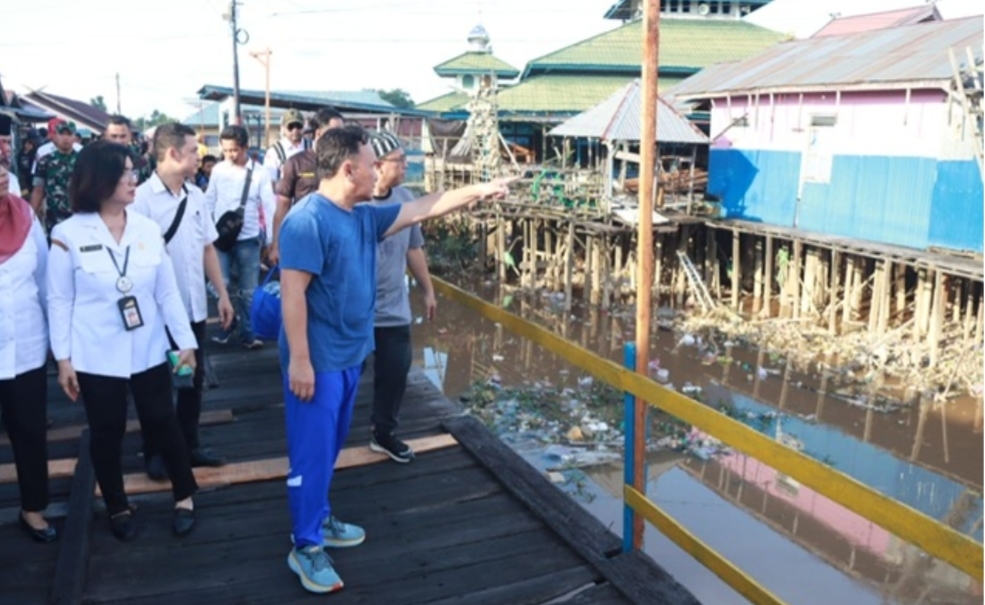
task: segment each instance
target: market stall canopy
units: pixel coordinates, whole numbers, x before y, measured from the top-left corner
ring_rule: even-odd
[[[594,138],[609,141],[636,141],[640,140],[642,105],[642,99],[639,79],[631,82],[594,107],[573,117],[551,130],[549,135],[556,136]],[[709,145],[709,138],[685,117],[666,101],[662,97],[658,97],[657,124],[657,142],[700,145]]]

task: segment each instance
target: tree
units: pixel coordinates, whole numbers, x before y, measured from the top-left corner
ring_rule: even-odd
[[[177,122],[178,120],[156,109],[154,109],[149,117],[140,117],[134,120],[134,127],[139,131],[143,131],[149,128],[170,122]]]
[[[103,95],[99,95],[89,100],[91,105],[105,112],[108,111]]]
[[[383,100],[399,108],[412,108],[416,105],[408,93],[402,89],[396,88],[388,91],[381,89],[377,89],[376,91]]]

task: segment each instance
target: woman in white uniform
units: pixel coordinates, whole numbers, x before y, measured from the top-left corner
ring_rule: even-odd
[[[45,543],[54,541],[58,535],[41,514],[49,503],[46,427],[47,380],[45,367],[48,349],[48,335],[45,314],[45,271],[48,250],[44,229],[25,200],[8,193],[8,181],[12,178],[5,163],[0,161],[0,411],[13,451],[21,502],[20,525],[34,540]]]
[[[69,186],[73,215],[52,230],[48,267],[48,306],[52,351],[58,363],[58,383],[74,402],[81,392],[91,434],[90,448],[96,478],[101,489],[114,535],[124,541],[134,538],[137,530],[133,510],[124,491],[121,451],[126,422],[128,389],[132,395],[145,437],[154,441],[171,479],[175,506],[171,527],[175,536],[190,533],[195,521],[191,496],[198,490],[174,412],[166,326],[181,350],[174,371],[186,366],[194,370],[196,344],[158,224],[126,208],[133,202],[137,182],[127,148],[101,140],[80,151]]]

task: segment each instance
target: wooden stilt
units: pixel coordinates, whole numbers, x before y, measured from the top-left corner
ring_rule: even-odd
[[[952,309],[952,324],[957,325],[961,322],[961,307],[960,303],[961,297],[961,283],[956,279],[951,279],[953,283],[949,289],[951,293]]]
[[[589,302],[591,301],[591,292],[594,288],[592,281],[592,272],[594,253],[594,236],[590,233],[585,233],[585,256],[583,276],[583,299]]]
[[[612,267],[612,259],[613,251],[609,235],[604,235],[602,239],[603,243],[603,252],[602,256],[603,264],[602,279],[603,283],[602,302],[602,308],[606,309],[610,308],[611,304],[613,278]]]
[[[712,228],[712,237],[710,241],[710,248],[712,279],[709,284],[709,288],[713,286],[715,293],[715,297],[717,301],[722,301],[721,276],[721,271],[720,258],[718,253],[717,236],[718,231]]]
[[[557,265],[556,259],[557,257],[554,247],[553,226],[550,222],[544,220],[544,257],[545,263],[544,286],[556,290],[556,283],[554,277]]]
[[[895,294],[896,298],[895,311],[900,321],[902,322],[902,315],[905,311],[906,307],[906,278],[907,266],[899,262],[895,268]]]
[[[755,236],[754,259],[754,290],[753,313],[756,314],[760,313],[762,309],[763,287],[763,259],[762,240],[757,236]]]
[[[861,320],[861,309],[866,281],[865,277],[867,265],[867,261],[862,258],[856,257],[855,262],[856,267],[855,271],[854,286],[852,292],[852,300],[853,314]]]
[[[573,277],[574,255],[575,240],[574,233],[574,221],[569,221],[567,227],[567,239],[565,245],[564,281],[565,305],[565,310],[570,312],[572,304],[572,283]]]
[[[787,277],[790,290],[789,291],[791,310],[791,317],[796,318],[800,317],[801,283],[803,248],[803,243],[796,239],[793,243],[793,252],[791,260],[788,266],[788,272]]]
[[[931,367],[936,366],[939,358],[941,333],[943,327],[944,309],[944,305],[946,300],[945,283],[945,277],[942,271],[935,269],[935,277],[933,295],[933,303],[931,308],[930,329],[928,340],[930,363]]]
[[[614,290],[616,298],[620,298],[622,294],[623,264],[623,252],[622,237],[617,235],[613,247],[614,267],[612,276],[615,280],[615,286]]]
[[[870,302],[868,328],[869,332],[875,333],[878,326],[880,310],[880,303],[882,299],[883,274],[885,267],[885,261],[878,260],[874,272],[872,292]]]
[[[965,343],[969,342],[972,332],[972,328],[974,324],[973,305],[974,302],[971,293],[973,283],[966,281],[965,285],[962,305],[964,310],[964,317],[962,338]]]
[[[843,300],[843,297],[839,297],[839,291],[841,275],[841,253],[836,250],[832,250],[831,254],[829,295],[827,300],[828,304],[828,331],[832,334],[836,334],[836,324],[837,312],[836,301]]]
[[[774,277],[773,273],[774,269],[773,260],[773,239],[771,235],[766,236],[764,257],[765,257],[764,281],[763,288],[763,302],[762,315],[767,318],[772,317],[772,306],[771,299]]]
[[[976,323],[975,338],[977,343],[983,343],[983,332],[985,332],[985,299],[982,297],[978,297],[978,318]]]
[[[664,261],[663,256],[663,252],[665,233],[659,232],[654,235],[655,252],[654,255],[654,262],[653,297],[658,307],[661,303],[661,291],[663,283]]]
[[[500,283],[505,283],[507,266],[506,261],[506,224],[502,215],[497,212],[496,219],[497,225],[496,229],[497,235],[497,260],[498,278]]]
[[[891,280],[893,272],[893,261],[882,261],[883,265],[879,301],[879,310],[877,328],[877,334],[881,335],[886,333],[888,329],[891,312],[892,299],[891,292]]]
[[[841,330],[843,334],[852,320],[855,281],[856,277],[857,261],[854,256],[848,256],[845,260],[845,284],[843,300]]]
[[[926,291],[928,281],[926,268],[919,268],[917,271],[917,284],[914,296],[915,303],[913,329],[913,337],[914,341],[919,341],[926,333],[926,329],[928,314]]]
[[[602,260],[603,244],[599,235],[595,234],[592,238],[593,242],[592,249],[592,276],[591,299],[590,301],[593,306],[597,306],[600,302],[602,279]]]
[[[737,230],[733,230],[732,235],[732,258],[731,262],[732,268],[731,293],[731,303],[733,310],[739,311],[741,283],[741,269],[740,246],[740,235]]]

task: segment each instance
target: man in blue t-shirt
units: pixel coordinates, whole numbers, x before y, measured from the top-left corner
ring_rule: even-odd
[[[340,589],[343,585],[323,547],[358,546],[366,537],[361,527],[339,521],[332,513],[327,497],[337,456],[348,434],[363,360],[373,351],[377,244],[389,235],[426,220],[436,218],[483,198],[505,196],[513,179],[503,179],[442,193],[435,193],[404,204],[384,205],[357,204],[370,200],[376,179],[374,164],[376,158],[365,130],[352,126],[328,130],[316,143],[317,169],[321,179],[318,191],[300,200],[281,224],[281,293],[284,325],[280,340],[280,353],[285,395],[285,411],[290,469],[287,480],[294,546],[288,558],[288,565],[299,577],[303,588],[320,594]]]

